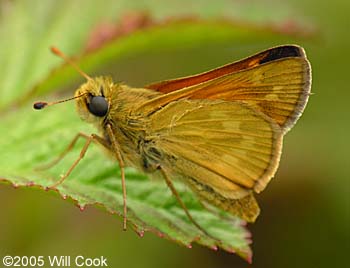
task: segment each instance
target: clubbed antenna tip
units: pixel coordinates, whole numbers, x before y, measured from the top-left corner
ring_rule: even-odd
[[[49,104],[46,102],[38,102],[34,103],[33,107],[34,109],[39,110],[44,108]]]

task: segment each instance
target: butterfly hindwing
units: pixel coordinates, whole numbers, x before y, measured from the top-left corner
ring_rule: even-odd
[[[253,189],[258,192],[262,190],[275,172],[279,161],[282,139],[282,135],[280,127],[265,115],[251,108],[245,104],[236,102],[197,100],[181,100],[171,103],[151,116],[151,127],[152,131],[149,135],[157,138],[156,147],[161,149],[167,155],[166,159],[178,159],[169,166],[175,167],[181,173],[186,174],[204,184],[208,185],[225,197],[239,198],[245,195],[247,189]]]

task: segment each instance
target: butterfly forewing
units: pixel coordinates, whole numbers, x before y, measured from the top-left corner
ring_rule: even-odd
[[[282,58],[291,57],[305,57],[303,49],[298,46],[292,45],[286,45],[273,48],[266,50],[242,60],[225,65],[215,69],[197,75],[191,76],[170,80],[163,81],[156,83],[151,84],[145,87],[148,88],[153,89],[163,93],[167,93],[186,87],[198,84],[225,75],[236,72],[253,67]]]
[[[267,115],[271,118],[285,130],[289,129],[299,117],[305,106],[309,92],[304,90],[308,83],[306,71],[308,67],[306,61],[297,58],[289,58],[276,61],[272,63],[264,65],[215,79],[196,86],[195,92],[191,94],[191,98],[221,99],[231,101],[240,101],[244,102]]]
[[[162,106],[171,101],[182,98],[205,99],[219,99],[229,101],[239,101],[244,102],[273,119],[276,123],[280,125],[284,132],[291,128],[296,121],[300,116],[306,104],[310,91],[310,66],[301,47],[293,46],[284,46],[271,49],[263,52],[239,62],[231,64],[203,74],[191,77],[167,81],[160,83],[151,85],[148,87],[163,92],[169,92],[151,103],[146,104],[143,108],[150,108],[152,104],[157,104],[157,107]]]

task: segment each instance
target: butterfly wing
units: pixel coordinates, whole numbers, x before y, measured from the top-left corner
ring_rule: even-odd
[[[291,57],[304,57],[304,52],[300,47],[293,45],[288,45],[286,46],[282,46],[276,47],[266,50],[254,55],[239,61],[231,63],[209,71],[195,75],[176,79],[162,81],[148,85],[145,88],[153,89],[163,93],[167,93],[186,87],[198,84],[221,76],[240,71],[248,68],[255,67],[268,62],[282,58]]]
[[[150,128],[146,140],[155,140],[154,148],[159,148],[166,157],[162,157],[162,166],[173,176],[186,177],[185,181],[195,188],[206,187],[206,193],[212,192],[212,203],[216,204],[221,200],[235,200],[247,197],[252,191],[261,192],[276,171],[279,162],[282,140],[282,133],[280,127],[267,116],[243,103],[235,102],[199,100],[179,100],[171,103],[151,115]]]
[[[171,101],[182,98],[203,99],[219,99],[229,101],[240,101],[246,103],[270,117],[286,132],[293,126],[303,111],[307,102],[310,93],[311,79],[311,69],[308,61],[302,48],[297,46],[282,46],[267,50],[256,55],[235,63],[201,74],[195,76],[166,81],[150,85],[147,87],[167,94],[151,102],[140,108],[160,107]]]
[[[295,123],[303,111],[309,96],[311,81],[311,68],[302,48],[295,46],[282,46],[265,51],[244,60],[196,76],[177,79],[151,85],[147,88],[164,93],[145,102],[135,110],[135,116],[142,115],[150,119],[148,138],[156,141],[154,151],[161,150],[165,156],[161,160],[162,168],[173,177],[182,177],[199,196],[212,204],[239,215],[249,221],[254,221],[260,210],[251,192],[261,192],[275,173],[279,162],[283,136]]]

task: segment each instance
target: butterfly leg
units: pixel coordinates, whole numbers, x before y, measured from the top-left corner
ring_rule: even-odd
[[[84,133],[80,132],[72,139],[72,140],[65,150],[55,159],[51,162],[47,164],[36,167],[35,170],[39,170],[37,171],[49,169],[59,163],[74,147],[79,138],[90,139],[91,135],[88,135]],[[94,136],[94,141],[101,144],[102,145],[108,149],[108,143],[106,140],[99,136],[95,134],[91,134]]]
[[[50,189],[56,188],[58,185],[62,184],[64,180],[68,177],[73,170],[83,157],[84,157],[87,150],[92,141],[94,141],[103,145],[106,146],[106,143],[103,138],[102,138],[95,134],[91,134],[90,136],[83,133],[78,133],[74,139],[72,141],[67,148],[56,160],[51,163],[49,167],[53,166],[53,165],[58,163],[74,146],[77,141],[79,137],[85,138],[86,140],[85,144],[81,151],[79,156],[71,166],[67,172],[62,176],[61,176],[60,180],[51,186],[47,187]]]
[[[48,169],[52,167],[58,163],[71,151],[78,140],[80,138],[89,139],[89,135],[80,132],[75,136],[71,142],[63,152],[55,159],[51,162],[49,163],[36,168],[34,169],[39,170],[44,170]]]
[[[213,237],[195,221],[189,212],[186,206],[183,202],[179,195],[165,170],[160,166],[159,165],[158,170],[159,168],[168,186],[173,194],[176,198],[180,205],[182,207],[190,221],[200,230],[205,234],[210,237]]]
[[[107,124],[106,127],[107,132],[112,144],[113,150],[114,151],[121,171],[121,178],[123,194],[123,229],[126,230],[127,216],[126,194],[126,190],[125,173],[125,166],[120,150],[120,146],[113,133],[111,125]]]

